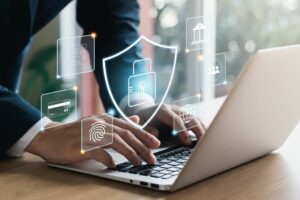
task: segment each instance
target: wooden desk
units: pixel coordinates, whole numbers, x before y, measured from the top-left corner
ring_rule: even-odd
[[[15,199],[39,199],[48,200],[62,199],[66,200],[89,199],[99,199],[103,200],[108,199],[120,199],[124,200],[143,199],[174,199],[178,200],[183,199],[203,199],[207,200],[220,199],[240,200],[245,199],[257,200],[265,199],[300,200],[300,124],[283,147],[274,153],[270,155],[199,183],[174,193],[160,192],[133,186],[86,175],[61,170],[47,167],[42,160],[32,155],[26,154],[22,159],[10,159],[0,162],[0,199],[6,200]]]

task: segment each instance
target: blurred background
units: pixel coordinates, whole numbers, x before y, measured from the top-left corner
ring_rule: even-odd
[[[201,85],[205,85],[202,71],[197,68],[197,54],[211,54],[226,53],[227,79],[227,84],[210,88],[206,95],[208,99],[226,95],[232,86],[250,56],[260,49],[300,43],[300,5],[298,0],[267,0],[263,1],[257,0],[248,1],[244,0],[224,0],[220,1],[212,0],[140,0],[141,10],[141,21],[140,30],[142,34],[159,43],[178,46],[179,50],[175,78],[167,100],[169,103],[180,98],[194,95],[202,91]],[[55,79],[56,69],[56,39],[63,37],[80,35],[81,31],[76,22],[76,2],[74,1],[65,8],[60,15],[56,18],[45,28],[37,34],[32,44],[32,48],[26,61],[19,93],[39,109],[40,94],[56,91],[77,84],[80,88],[80,110],[81,116],[85,116],[103,112],[104,108],[99,100],[97,85],[92,73],[82,75],[74,78],[59,80]],[[213,31],[212,36],[213,46],[208,50],[186,54],[185,49],[185,34],[186,18],[195,16],[213,16]],[[148,47],[144,49],[144,54],[153,56],[155,65],[164,65],[164,55]],[[96,59],[96,63],[101,61]]]

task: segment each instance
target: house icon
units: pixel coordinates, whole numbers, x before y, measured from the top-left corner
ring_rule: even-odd
[[[199,23],[192,29],[193,33],[193,40],[191,44],[191,45],[195,45],[199,44],[204,43],[204,33],[206,29],[206,26],[201,23]]]

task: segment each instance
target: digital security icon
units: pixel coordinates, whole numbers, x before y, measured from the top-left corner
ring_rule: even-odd
[[[206,66],[203,67],[207,69],[207,75],[209,79],[212,79],[211,83],[214,84],[210,86],[214,86],[222,84],[226,84],[226,70],[227,72],[226,65],[226,53],[222,53],[214,55],[210,56],[206,56],[208,57],[206,59],[208,60],[207,64],[207,68]]]
[[[141,36],[128,47],[115,54],[105,58],[102,61],[104,78],[108,93],[111,100],[118,113],[129,123],[141,129],[145,128],[156,115],[165,100],[170,88],[174,76],[177,59],[177,46],[170,46],[157,43],[144,36]],[[141,55],[136,55],[136,49],[141,49],[141,45],[163,54],[165,58],[163,62],[156,60],[154,65],[154,58]],[[153,109],[147,113],[147,117],[142,119],[138,124],[130,119],[129,117],[137,111],[147,106],[153,106]],[[111,76],[117,71],[121,72],[116,76]]]
[[[156,73],[152,71],[152,64],[150,59],[145,59],[141,60],[138,60],[133,63],[133,75],[129,77],[128,82],[128,105],[129,107],[133,107],[143,105],[155,101],[156,95]],[[145,67],[151,71],[145,73],[139,74],[135,74],[137,65],[142,65],[140,66]]]
[[[220,54],[206,55],[202,55],[201,53],[201,59],[198,60],[199,68],[201,69],[203,78],[203,79],[207,81],[201,81],[200,80],[199,85],[202,89],[205,88],[209,88],[214,87],[218,85],[225,85],[227,82],[227,72],[226,57],[226,53],[218,53]]]
[[[113,135],[114,131],[113,118],[111,115],[105,114],[101,114],[103,115],[92,116],[81,119],[81,147],[80,152],[83,153],[99,148],[104,147],[113,143]]]
[[[220,74],[220,68],[218,64],[217,66],[213,65],[214,66],[210,66],[208,69],[208,75],[215,75]]]
[[[212,29],[213,17],[211,16],[200,16],[196,17],[190,17],[186,19],[186,53],[197,50],[207,49],[212,47],[212,33],[213,33]]]
[[[147,82],[145,81],[141,81],[139,82],[139,86],[140,92],[139,90],[140,96],[140,98],[144,98],[145,96],[145,89],[147,85]]]
[[[56,78],[60,78],[67,77],[90,72],[94,71],[95,67],[95,40],[96,34],[92,34],[90,35],[78,36],[61,38],[57,40],[57,69]]]
[[[104,138],[106,131],[106,126],[103,124],[99,122],[96,122],[90,125],[89,134],[89,140],[92,142],[97,143],[95,142],[99,142]]]
[[[194,114],[195,110],[191,104],[186,104],[188,105],[184,105],[184,107],[180,109],[179,114],[179,116],[185,124],[187,124],[191,122],[193,119],[195,114],[196,115],[199,113],[195,113]]]
[[[199,93],[198,95],[181,99],[179,100],[174,101],[173,106],[178,109],[179,109],[178,114],[179,118],[181,119],[185,126],[184,130],[176,121],[176,119],[174,115],[173,121],[173,125],[174,131],[179,132],[189,130],[200,125],[196,122],[200,121],[198,119],[200,115],[200,110],[201,96]]]
[[[84,64],[85,58],[85,51],[87,51],[88,47],[89,46],[85,43],[86,44],[77,44],[73,50],[73,58],[75,62],[79,65],[83,66],[85,63]]]
[[[77,98],[77,91],[78,89],[75,85],[75,87],[68,89],[48,93],[41,95],[41,118],[46,117],[55,122],[69,123],[72,122],[76,121],[78,117]],[[41,128],[42,130],[46,128],[44,123],[43,125],[43,120],[41,120]],[[50,124],[49,126],[48,124],[47,128],[51,128]]]
[[[207,27],[200,22],[192,29],[193,33],[193,40],[191,44],[192,45],[196,45],[201,44],[205,42],[205,32],[207,28]]]
[[[51,118],[56,117],[62,115],[68,114],[71,110],[71,101],[70,99],[66,99],[64,100],[57,101],[53,102],[50,102],[48,105],[48,116]]]

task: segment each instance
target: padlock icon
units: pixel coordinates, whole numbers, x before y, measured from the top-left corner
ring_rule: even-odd
[[[156,96],[156,73],[152,71],[152,64],[151,59],[141,59],[143,60],[138,60],[133,63],[133,75],[128,78],[128,106],[130,107],[134,107],[147,104],[152,104],[155,102]],[[143,69],[148,69],[147,72],[137,74],[135,73],[138,66],[141,66],[145,68]]]

